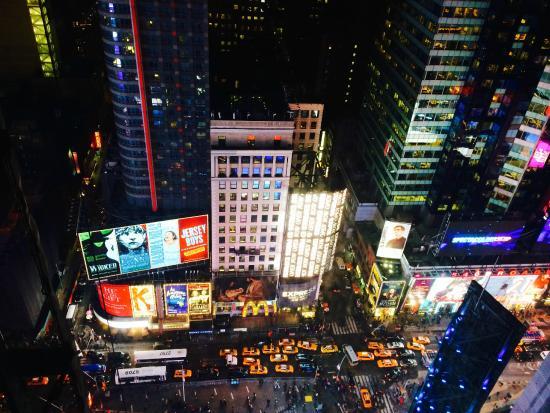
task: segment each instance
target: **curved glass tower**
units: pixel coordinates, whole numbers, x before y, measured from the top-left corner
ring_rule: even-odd
[[[200,0],[100,0],[98,4],[107,72],[113,102],[114,118],[126,194],[130,204],[157,212],[205,212],[209,205],[209,154],[208,125],[209,121],[207,3]]]

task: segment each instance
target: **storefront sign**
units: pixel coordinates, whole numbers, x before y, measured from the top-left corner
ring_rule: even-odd
[[[242,317],[246,317],[250,315],[252,316],[256,316],[260,314],[260,310],[263,310],[264,316],[269,316],[269,306],[266,301],[249,301],[244,304],[242,311]]]

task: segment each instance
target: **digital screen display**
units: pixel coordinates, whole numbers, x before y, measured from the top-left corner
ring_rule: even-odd
[[[187,284],[164,284],[165,308],[165,314],[168,316],[173,315],[188,314],[188,293]]]
[[[507,254],[512,253],[516,246],[516,243],[524,229],[524,222],[510,221],[495,222],[487,221],[465,221],[451,223],[448,228],[443,242],[440,246],[439,255],[484,255]]]
[[[215,287],[214,300],[217,302],[236,302],[259,301],[268,301],[276,299],[276,285],[277,281],[276,277],[268,276],[236,276],[232,277],[220,277],[215,280]]]
[[[94,279],[187,263],[197,261],[209,259],[208,242],[208,215],[199,216],[107,229],[80,233],[79,238],[89,280]]]
[[[540,140],[537,145],[529,162],[528,167],[533,168],[543,168],[545,165],[548,158],[550,154],[550,143],[546,142],[547,141]]]
[[[380,308],[394,308],[398,306],[400,298],[403,292],[405,285],[405,281],[386,281],[382,283],[379,297],[378,302],[376,306]]]
[[[376,255],[380,257],[397,259],[401,258],[411,227],[411,223],[405,223],[385,221]]]

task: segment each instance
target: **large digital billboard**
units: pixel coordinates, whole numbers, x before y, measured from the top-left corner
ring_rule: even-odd
[[[236,302],[259,301],[268,301],[276,299],[277,278],[270,276],[233,276],[231,277],[220,277],[215,280],[215,285],[214,300],[217,302]]]
[[[548,158],[550,154],[550,143],[546,142],[547,141],[540,140],[537,145],[529,162],[528,167],[533,168],[543,168],[545,165]]]
[[[105,283],[97,284],[98,297],[101,308],[108,314],[118,317],[133,317],[129,286],[127,285],[118,285]]]
[[[516,243],[524,229],[524,222],[514,221],[502,221],[498,222],[488,221],[461,221],[451,223],[448,228],[443,242],[440,246],[439,254],[443,256],[454,255],[454,256],[473,255],[490,255],[509,254],[515,249]]]
[[[536,250],[545,251],[550,249],[550,219],[548,219],[545,223],[543,227],[536,240],[534,249]]]
[[[396,308],[398,305],[405,286],[405,281],[384,281],[381,287],[378,302],[376,306],[379,308]]]
[[[175,316],[188,313],[188,293],[187,284],[164,284],[165,310],[165,314],[168,316]]]
[[[132,308],[132,312],[134,317],[147,317],[156,316],[155,292],[154,285],[150,284],[146,284],[144,285],[135,285],[129,287],[130,291],[131,302]]]
[[[89,279],[93,279],[193,262],[208,259],[209,255],[208,244],[208,215],[197,216],[128,226],[80,233],[79,238],[84,259]]]
[[[190,315],[197,314],[211,314],[211,283],[187,283],[188,293],[188,311]]]
[[[405,223],[385,221],[376,255],[379,257],[399,259],[403,253],[411,227],[411,223]]]

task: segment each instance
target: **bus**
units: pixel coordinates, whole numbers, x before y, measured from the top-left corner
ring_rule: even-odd
[[[168,363],[181,363],[186,361],[187,353],[187,349],[167,349],[163,350],[154,350],[138,351],[134,351],[135,365],[159,364]]]
[[[148,366],[148,367],[117,369],[115,373],[115,385],[138,383],[157,382],[162,382],[166,381],[166,366]]]
[[[356,353],[350,345],[344,345],[343,348],[344,353],[347,357],[348,363],[351,366],[357,366],[359,360],[357,355]]]

